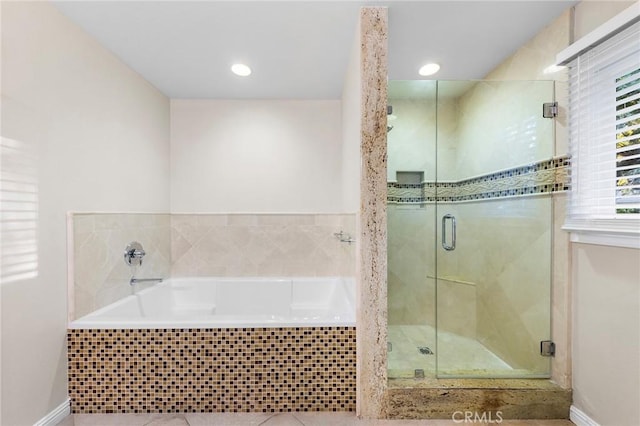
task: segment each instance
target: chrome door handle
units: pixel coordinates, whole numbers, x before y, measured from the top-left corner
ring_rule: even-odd
[[[447,214],[442,217],[442,241],[441,243],[443,248],[448,251],[453,251],[456,247],[456,217],[450,214]],[[446,231],[446,225],[447,219],[451,219],[451,224],[452,232],[451,245],[447,244]]]

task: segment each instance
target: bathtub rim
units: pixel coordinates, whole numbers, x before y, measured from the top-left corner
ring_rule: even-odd
[[[94,329],[98,330],[121,329],[210,329],[251,328],[256,329],[265,328],[356,327],[355,284],[355,277],[345,276],[338,276],[316,277],[311,276],[299,277],[184,277],[169,277],[161,282],[138,291],[73,321],[67,322],[67,329]],[[125,318],[121,316],[117,317],[96,319],[96,317],[118,306],[135,301],[137,295],[156,290],[157,288],[167,286],[173,282],[178,282],[186,280],[198,282],[209,281],[222,281],[227,282],[251,280],[256,281],[269,281],[320,280],[318,279],[337,280],[342,281],[349,303],[352,308],[349,317],[320,318],[295,316],[291,317],[265,318],[250,317],[246,318],[223,316],[219,316],[219,320],[193,319],[173,319],[135,317]],[[349,289],[346,284],[350,281],[353,288]]]

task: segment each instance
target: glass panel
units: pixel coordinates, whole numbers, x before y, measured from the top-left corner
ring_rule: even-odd
[[[542,118],[542,104],[553,100],[553,83],[548,81],[480,82],[438,81],[437,118],[437,165],[436,190],[437,278],[436,282],[437,340],[436,351],[437,377],[550,377],[550,358],[540,355],[540,341],[550,339],[551,222],[552,215],[550,189],[553,184],[553,172],[544,167],[554,154],[553,119]]]
[[[389,85],[389,104],[394,110],[388,118],[388,284],[388,333],[389,337],[388,378],[414,377],[423,373],[425,377],[435,377],[435,355],[428,352],[435,352],[435,227],[435,202],[426,202],[424,182],[436,182],[436,81],[391,81]]]

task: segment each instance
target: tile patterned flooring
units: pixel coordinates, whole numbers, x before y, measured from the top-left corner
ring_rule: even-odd
[[[472,424],[449,420],[358,420],[353,412],[297,412],[295,413],[196,413],[174,414],[77,414],[69,416],[62,421],[58,426],[219,426],[352,426],[409,426],[414,425],[437,426],[453,426],[463,424]],[[574,426],[570,420],[504,420],[499,425],[512,426]]]

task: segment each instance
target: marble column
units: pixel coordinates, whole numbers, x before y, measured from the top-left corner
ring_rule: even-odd
[[[359,34],[361,46],[360,59],[361,93],[361,105],[362,109],[360,143],[361,159],[359,225],[359,255],[357,261],[359,296],[357,322],[357,348],[358,366],[357,389],[357,414],[364,418],[380,418],[387,412],[384,403],[387,381],[387,247],[386,186],[387,164],[386,119],[387,89],[387,34],[388,20],[387,7],[366,7],[361,9]]]

